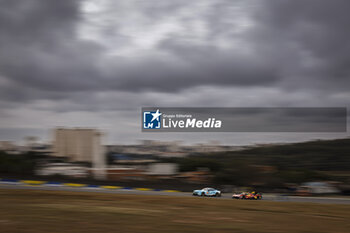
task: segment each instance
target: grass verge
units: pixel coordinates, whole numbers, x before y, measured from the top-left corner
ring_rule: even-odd
[[[315,232],[319,233],[326,232],[347,232],[350,227],[350,205],[315,204],[311,203],[294,203],[259,201],[232,200],[215,198],[204,198],[140,195],[105,194],[101,193],[83,193],[60,191],[20,190],[0,189],[0,231],[8,233],[17,232],[49,233],[60,232],[82,232],[86,233],[93,232],[140,232],[144,233],[151,232],[252,232]]]

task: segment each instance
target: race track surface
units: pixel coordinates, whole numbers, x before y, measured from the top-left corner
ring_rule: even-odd
[[[0,189],[20,189],[24,190],[28,189],[33,190],[43,190],[62,191],[85,192],[108,193],[123,194],[146,195],[161,195],[182,197],[205,198],[231,199],[232,193],[223,193],[221,197],[202,197],[192,196],[192,193],[186,192],[180,192],[172,190],[156,191],[149,190],[145,189],[122,189],[110,188],[107,186],[104,188],[98,187],[94,188],[88,187],[73,187],[61,185],[36,185],[16,184],[0,183]],[[350,204],[350,198],[330,197],[308,197],[290,196],[275,194],[263,194],[263,200],[239,200],[242,201],[271,201],[294,202],[310,202],[314,203],[335,204]]]

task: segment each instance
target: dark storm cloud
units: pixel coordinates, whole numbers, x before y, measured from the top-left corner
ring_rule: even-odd
[[[217,1],[209,7],[205,14],[193,12],[193,18],[182,17],[184,28],[194,18],[199,19],[205,26],[207,34],[201,38],[208,43],[202,44],[192,40],[192,35],[183,35],[179,33],[171,33],[157,45],[157,50],[169,53],[180,62],[154,57],[149,57],[142,61],[126,62],[123,67],[118,67],[112,72],[117,78],[111,78],[111,86],[133,91],[146,89],[150,90],[175,91],[185,88],[199,85],[226,86],[272,86],[285,89],[290,91],[303,90],[307,92],[317,92],[322,91],[325,95],[339,91],[346,91],[350,83],[350,31],[346,29],[350,20],[350,15],[346,12],[350,7],[350,2],[345,0],[327,1],[318,1],[314,0],[304,1],[271,1],[246,1],[254,5],[243,5],[248,13],[252,18],[253,26],[248,30],[240,34],[232,23],[239,12],[233,10],[237,3],[242,5],[242,1]],[[173,11],[163,6],[149,9],[145,3],[142,5],[151,19],[156,20],[155,15],[161,18],[167,17],[163,12],[171,12],[176,15],[182,9],[177,4]],[[214,41],[221,38],[235,45],[240,41],[245,43],[241,46],[235,46],[231,48],[222,48]],[[250,52],[243,52],[246,46]]]
[[[113,73],[123,76],[116,80],[110,80],[109,83],[117,89],[120,88],[131,91],[145,90],[168,91],[177,91],[180,89],[203,85],[211,85],[215,86],[232,85],[253,86],[272,83],[277,80],[277,74],[275,69],[266,65],[263,61],[255,57],[243,57],[236,56],[215,50],[210,51],[203,49],[203,51],[199,51],[195,54],[188,54],[189,52],[185,52],[179,56],[185,64],[185,65],[172,63],[159,59],[153,59],[135,64],[131,64],[114,71]],[[181,52],[176,51],[177,54]]]
[[[83,96],[91,93],[111,90],[131,92],[147,91],[166,92],[177,92],[198,86],[240,86],[244,87],[271,86],[278,88],[304,89],[308,92],[322,88],[326,91],[346,89],[349,82],[349,56],[350,52],[348,23],[350,19],[347,10],[350,6],[349,1],[284,1],[202,1],[207,10],[199,12],[196,7],[188,9],[184,1],[143,1],[133,7],[150,24],[157,24],[170,17],[177,16],[186,32],[191,30],[189,23],[196,20],[201,22],[206,32],[196,40],[196,33],[185,34],[175,31],[169,33],[156,44],[152,50],[169,54],[165,56],[146,54],[141,58],[117,56],[109,57],[105,55],[109,51],[102,45],[95,42],[84,40],[78,37],[77,30],[83,19],[81,8],[82,1],[30,0],[8,0],[0,2],[0,78],[6,80],[5,84],[0,83],[0,95],[3,100],[22,101],[33,99],[62,99],[71,97],[71,93],[78,92]],[[113,30],[105,34],[106,40],[112,40],[112,36],[129,37],[122,33],[120,28],[128,27],[129,21],[115,18]],[[246,10],[252,19],[252,25],[248,30],[240,32],[234,23],[239,15]],[[110,5],[112,11],[124,11],[116,2]],[[233,46],[221,47],[218,39],[223,39]],[[189,10],[190,14],[181,17],[183,10]]]
[[[302,1],[301,0],[291,1],[282,0],[280,1],[265,1],[260,8],[256,8],[255,17],[257,23],[256,30],[249,35],[255,41],[255,45],[258,53],[264,53],[274,58],[276,65],[280,64],[280,69],[285,75],[281,77],[288,85],[288,87],[302,89],[316,89],[326,91],[347,90],[350,84],[350,45],[348,42],[350,39],[350,31],[347,30],[350,19],[348,12],[350,8],[350,2],[345,0],[325,1],[318,1],[314,0]]]
[[[254,55],[241,55],[218,49],[215,44],[208,46],[191,45],[168,38],[161,42],[156,49],[166,51],[181,60],[184,65],[159,57],[146,57],[142,60],[119,58],[110,59],[106,62],[109,66],[100,67],[98,62],[103,61],[103,48],[95,43],[78,39],[76,31],[78,24],[81,20],[80,1],[52,1],[30,0],[26,1],[2,1],[0,17],[0,74],[12,84],[2,87],[1,95],[3,99],[11,99],[15,101],[41,98],[41,93],[46,93],[47,98],[57,98],[61,96],[56,92],[62,92],[62,97],[67,96],[66,92],[85,91],[121,90],[132,91],[148,90],[169,91],[174,91],[199,85],[256,85],[274,82],[277,78],[277,70]],[[142,3],[146,16],[154,20],[155,14],[165,18],[169,11],[179,8],[185,8],[182,4],[162,4],[156,7],[149,7],[153,4]]]
[[[98,81],[94,79],[98,73],[94,66],[95,62],[95,57],[100,51],[98,47],[94,44],[83,41],[79,41],[75,37],[76,23],[80,20],[79,11],[79,1],[57,1],[53,0],[45,1],[36,0],[20,1],[14,0],[16,1],[1,1],[0,10],[0,74],[5,78],[9,79],[12,85],[7,86],[9,92],[17,93],[17,99],[26,93],[26,87],[45,90],[75,90],[89,86],[95,85]],[[22,85],[25,93],[18,93],[21,89]]]

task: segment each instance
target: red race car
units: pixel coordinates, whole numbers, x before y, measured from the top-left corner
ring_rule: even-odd
[[[245,192],[238,194],[233,194],[232,197],[234,199],[250,199],[255,200],[262,199],[262,195],[261,193],[257,193],[253,191],[254,192]]]

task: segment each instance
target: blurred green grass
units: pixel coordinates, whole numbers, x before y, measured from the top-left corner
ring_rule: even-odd
[[[51,232],[140,232],[258,232],[315,232],[319,233],[326,232],[349,232],[350,222],[350,205],[340,205],[304,203],[294,203],[259,201],[250,201],[213,198],[174,197],[168,196],[134,195],[108,194],[98,193],[80,193],[60,191],[20,190],[14,190],[0,189],[0,232],[10,233],[15,232]]]

